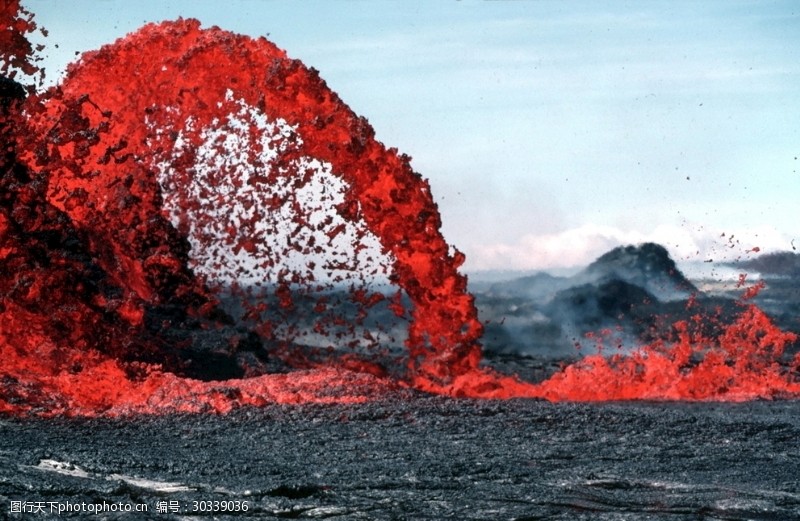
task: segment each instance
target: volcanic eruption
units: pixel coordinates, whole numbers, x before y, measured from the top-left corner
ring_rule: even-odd
[[[0,411],[24,414],[114,414],[171,411],[225,411],[237,406],[277,402],[364,400],[398,386],[451,395],[500,398],[523,396],[556,399],[738,399],[797,395],[796,367],[788,369],[776,362],[793,335],[779,331],[752,305],[718,340],[697,337],[688,325],[677,325],[677,340],[646,347],[633,356],[614,359],[590,358],[538,386],[479,368],[482,327],[464,276],[457,272],[465,257],[442,238],[440,216],[426,180],[411,167],[411,158],[378,142],[367,120],[354,114],[316,73],[263,38],[253,39],[185,19],[149,25],[72,63],[60,84],[43,92],[16,82],[12,72],[34,73],[33,50],[24,35],[36,28],[31,16],[13,2],[5,3],[0,133],[4,146],[0,166],[0,354]]]

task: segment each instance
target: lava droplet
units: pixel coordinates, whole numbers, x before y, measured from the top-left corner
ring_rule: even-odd
[[[316,73],[263,38],[253,39],[182,19],[147,26],[72,63],[60,85],[38,94],[9,78],[0,83],[0,261],[0,413],[77,415],[225,411],[245,405],[368,400],[396,388],[480,398],[538,397],[553,400],[667,399],[734,400],[800,395],[796,366],[780,365],[784,346],[796,338],[777,329],[756,306],[742,304],[741,318],[713,339],[694,333],[691,324],[676,324],[677,338],[645,347],[629,356],[589,357],[537,385],[479,368],[481,325],[464,277],[457,272],[465,257],[446,243],[429,185],[410,165],[410,158],[378,142],[368,122],[351,111]],[[7,2],[0,14],[6,26],[2,73],[34,74],[33,51],[24,36],[36,26],[16,2]]]
[[[350,111],[315,73],[264,39],[257,40],[213,28],[203,30],[195,20],[152,24],[98,51],[85,54],[72,66],[59,87],[14,103],[4,120],[5,158],[4,256],[15,268],[8,271],[2,320],[3,355],[15,361],[3,367],[6,409],[83,411],[126,408],[148,409],[154,395],[169,409],[165,391],[177,373],[213,381],[231,375],[261,376],[273,356],[290,365],[312,364],[313,355],[291,351],[305,331],[285,325],[299,295],[308,292],[321,310],[336,288],[348,286],[353,301],[366,310],[383,301],[399,304],[376,290],[367,295],[371,277],[401,288],[408,312],[404,361],[408,378],[421,373],[445,387],[457,373],[478,366],[480,326],[465,278],[456,271],[462,255],[452,251],[441,236],[439,215],[426,181],[410,167],[409,158],[377,142],[370,124]],[[204,330],[229,330],[234,319],[242,319],[236,336],[224,332],[210,340],[223,344],[201,353],[191,340]],[[322,333],[353,318],[333,317],[318,321],[313,330]],[[241,336],[251,339],[252,357],[240,356]],[[225,362],[210,370],[199,358],[207,355]],[[345,357],[343,366],[370,368]]]

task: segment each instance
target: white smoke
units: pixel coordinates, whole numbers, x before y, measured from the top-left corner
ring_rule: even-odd
[[[677,263],[707,262],[722,263],[748,258],[761,253],[790,250],[792,238],[768,226],[729,230],[711,229],[699,224],[686,224],[680,226],[672,225],[662,225],[649,232],[595,224],[589,224],[551,234],[526,234],[514,242],[502,242],[462,247],[467,253],[466,269],[470,271],[489,270],[546,270],[586,266],[602,254],[618,246],[653,242],[663,245]]]

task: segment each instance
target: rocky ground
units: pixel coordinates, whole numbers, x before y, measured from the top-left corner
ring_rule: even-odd
[[[172,416],[119,419],[0,419],[0,516],[15,519],[89,518],[96,519],[247,519],[320,518],[330,519],[683,520],[800,520],[800,402],[725,404],[659,403],[553,404],[536,401],[470,401],[401,394],[375,403],[333,406],[279,406],[240,410],[226,416]],[[146,504],[148,513],[109,511],[100,514],[51,512],[52,508],[81,505],[117,504],[117,510]],[[45,513],[26,513],[40,505]]]

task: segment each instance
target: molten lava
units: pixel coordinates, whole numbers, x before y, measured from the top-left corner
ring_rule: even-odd
[[[1,84],[0,157],[0,351],[0,411],[23,414],[117,414],[172,411],[225,411],[241,405],[366,400],[400,385],[450,395],[495,398],[523,396],[562,400],[651,399],[741,399],[798,395],[797,368],[787,369],[776,363],[791,335],[780,331],[752,305],[718,339],[696,337],[681,325],[678,341],[646,347],[629,357],[589,357],[538,386],[479,369],[481,325],[464,277],[457,272],[465,257],[442,239],[439,214],[426,181],[410,167],[410,158],[377,142],[368,121],[354,114],[317,74],[264,39],[252,39],[215,28],[202,29],[196,20],[151,24],[73,63],[60,85],[39,95],[8,79]],[[12,2],[3,7],[3,74],[34,73],[34,52],[24,35],[35,28],[31,17]],[[369,312],[385,308],[405,326],[402,356],[382,353],[391,332],[370,321]],[[347,288],[348,314],[334,311],[339,289]],[[279,360],[281,373],[268,373]]]

